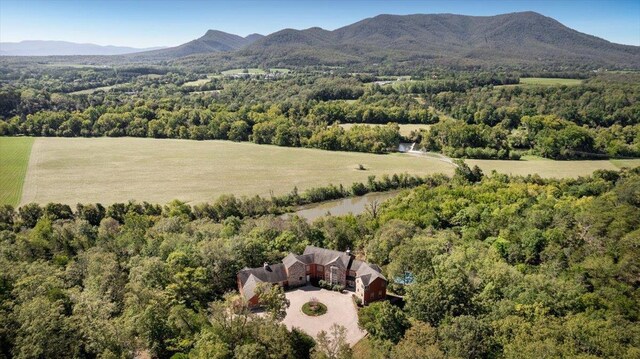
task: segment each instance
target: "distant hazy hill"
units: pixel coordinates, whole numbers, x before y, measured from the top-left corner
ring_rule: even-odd
[[[203,36],[199,38],[178,46],[164,49],[136,54],[135,57],[166,58],[177,58],[197,54],[207,54],[211,53],[233,51],[249,45],[263,37],[263,35],[257,34],[252,34],[244,37],[215,30],[208,30]]]
[[[636,66],[640,66],[640,47],[615,44],[605,40],[570,29],[553,19],[534,12],[524,12],[485,17],[444,14],[416,15],[378,15],[332,31],[315,28],[300,30],[286,29],[269,35],[238,52],[239,56],[250,62],[299,65],[300,60],[312,64],[373,63],[388,61],[435,61],[446,59],[504,63],[584,62]]]
[[[5,56],[43,56],[66,55],[118,55],[153,50],[159,48],[137,48],[113,46],[103,46],[94,44],[82,43],[77,43],[62,41],[51,41],[30,40],[18,42],[0,42],[0,55]]]

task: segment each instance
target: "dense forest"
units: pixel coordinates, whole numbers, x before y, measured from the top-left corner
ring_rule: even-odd
[[[381,153],[396,151],[400,142],[418,142],[424,150],[440,152],[451,157],[517,159],[524,155],[535,155],[555,159],[640,157],[640,78],[635,73],[562,74],[580,78],[587,77],[582,84],[573,86],[518,86],[520,73],[490,72],[456,72],[444,69],[428,71],[412,78],[336,71],[299,71],[291,73],[267,73],[263,75],[207,75],[167,66],[129,66],[110,68],[60,67],[26,63],[21,66],[2,66],[0,97],[0,135],[59,136],[124,136],[205,140],[216,139],[336,150]],[[418,124],[433,125],[429,131],[402,137],[396,124]],[[364,124],[389,124],[385,126],[354,126],[347,129],[336,125],[345,123]]]
[[[546,180],[536,176],[511,177],[494,173],[488,176],[461,163],[452,179],[439,175],[383,204],[381,208],[357,216],[323,217],[310,224],[298,217],[242,215],[228,196],[210,205],[192,207],[176,201],[163,206],[148,204],[79,204],[74,211],[64,204],[28,205],[15,210],[5,205],[0,212],[0,349],[3,356],[52,358],[71,357],[127,358],[144,353],[163,358],[349,358],[352,353],[337,330],[314,339],[298,331],[289,332],[279,321],[278,290],[263,294],[274,302],[273,316],[253,315],[234,295],[236,270],[281,260],[290,251],[299,251],[308,244],[341,250],[352,248],[360,258],[380,264],[388,278],[412,276],[410,284],[393,284],[389,289],[405,296],[403,308],[382,301],[359,310],[359,323],[370,332],[369,343],[380,358],[452,357],[461,358],[599,357],[612,358],[636,358],[640,353],[639,300],[640,168],[614,171],[597,171],[590,177],[566,180]]]

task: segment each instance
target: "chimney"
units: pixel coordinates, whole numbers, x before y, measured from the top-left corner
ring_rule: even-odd
[[[263,263],[263,267],[265,270],[269,270],[269,264],[266,262]]]
[[[350,256],[351,256],[351,252],[350,249],[347,249],[346,252],[347,255]]]

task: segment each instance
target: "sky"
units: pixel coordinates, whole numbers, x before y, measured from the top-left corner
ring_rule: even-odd
[[[618,43],[640,46],[640,0],[502,0],[420,0],[406,1],[402,0],[372,1],[350,0],[318,1],[256,1],[154,0],[0,0],[0,42],[15,42],[25,40],[61,40],[74,42],[137,47],[175,46],[202,36],[209,28],[245,36],[252,33],[268,34],[286,28],[303,29],[316,26],[331,30],[380,14],[450,13],[483,16],[520,11],[535,11],[558,20],[568,27]]]

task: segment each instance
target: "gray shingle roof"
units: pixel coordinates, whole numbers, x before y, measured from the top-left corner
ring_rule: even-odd
[[[263,282],[258,279],[252,274],[250,274],[243,287],[243,292],[245,299],[249,300],[254,297],[257,284]]]
[[[255,294],[255,287],[258,282],[262,282],[275,283],[282,282],[287,280],[285,265],[279,262],[278,264],[270,265],[266,267],[250,268],[244,268],[237,274],[242,286],[245,298],[250,300]]]
[[[350,269],[356,271],[356,277],[360,277],[364,285],[368,285],[376,279],[381,278],[386,281],[386,279],[381,273],[381,269],[377,265],[364,262],[358,260],[354,260]]]
[[[286,268],[290,268],[294,263],[299,262],[303,263],[304,264],[308,264],[313,263],[314,258],[313,254],[301,255],[297,255],[293,253],[289,253],[282,261]]]
[[[351,258],[348,254],[344,252],[321,248],[313,246],[306,246],[303,254],[306,255],[313,254],[313,262],[317,264],[324,265],[334,262],[337,259],[346,269],[348,266]]]

